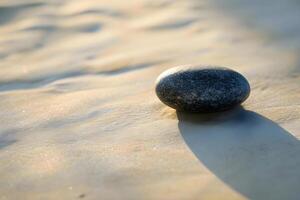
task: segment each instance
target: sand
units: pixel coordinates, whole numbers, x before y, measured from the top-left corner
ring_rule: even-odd
[[[1,0],[0,8],[0,199],[44,199],[126,199],[130,200],[151,199],[173,200],[190,199],[255,199],[259,200],[274,199],[299,199],[300,169],[300,144],[300,87],[300,25],[300,3],[294,0],[229,1],[213,0],[198,1],[152,0],[50,0],[46,1],[30,0]],[[239,109],[215,115],[189,115],[178,113],[162,104],[156,97],[154,91],[154,81],[161,72],[171,67],[186,64],[222,65],[238,71],[248,78],[252,88],[251,96]]]

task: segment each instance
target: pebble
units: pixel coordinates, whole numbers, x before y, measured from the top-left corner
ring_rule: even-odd
[[[216,112],[230,109],[240,104],[246,100],[250,93],[250,86],[246,78],[239,73],[230,69],[222,67],[211,67],[199,66],[195,67],[191,66],[182,66],[180,67],[175,67],[165,71],[156,79],[156,93],[159,99],[165,104],[179,111],[192,112]]]

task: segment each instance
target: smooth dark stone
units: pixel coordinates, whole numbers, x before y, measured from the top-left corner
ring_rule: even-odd
[[[156,85],[156,93],[160,100],[167,105],[179,111],[196,112],[216,112],[230,109],[240,104],[247,99],[250,93],[250,86],[247,80],[239,73],[230,69],[221,67],[189,67],[186,66],[182,67],[178,67],[172,68],[164,72],[157,78]]]

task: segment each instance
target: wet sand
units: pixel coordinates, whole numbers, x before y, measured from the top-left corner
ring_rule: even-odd
[[[292,0],[284,1],[256,0],[247,3],[235,0],[224,1],[218,0],[197,1],[145,0],[118,1],[114,0],[55,0],[51,1],[25,0],[2,0],[0,4],[0,191],[0,199],[141,199],[260,199],[298,199],[300,179],[299,159],[300,117],[300,69],[299,2]],[[154,81],[161,72],[170,67],[187,64],[222,65],[236,70],[249,79],[252,90],[250,98],[238,110],[212,115],[189,115],[178,113],[162,104],[154,94]]]

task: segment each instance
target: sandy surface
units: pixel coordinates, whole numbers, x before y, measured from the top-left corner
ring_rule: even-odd
[[[0,7],[0,199],[44,199],[126,199],[130,200],[151,199],[173,200],[190,199],[255,199],[260,200],[273,199],[300,199],[300,184],[300,86],[300,4],[296,0],[250,1],[227,0],[184,1],[166,0],[157,1],[149,0],[50,0],[46,1],[26,0],[1,0]],[[159,74],[167,68],[184,64],[203,64],[227,66],[247,76],[252,88],[251,97],[240,108],[223,114],[206,116],[177,113],[159,102],[154,93],[154,81]]]

